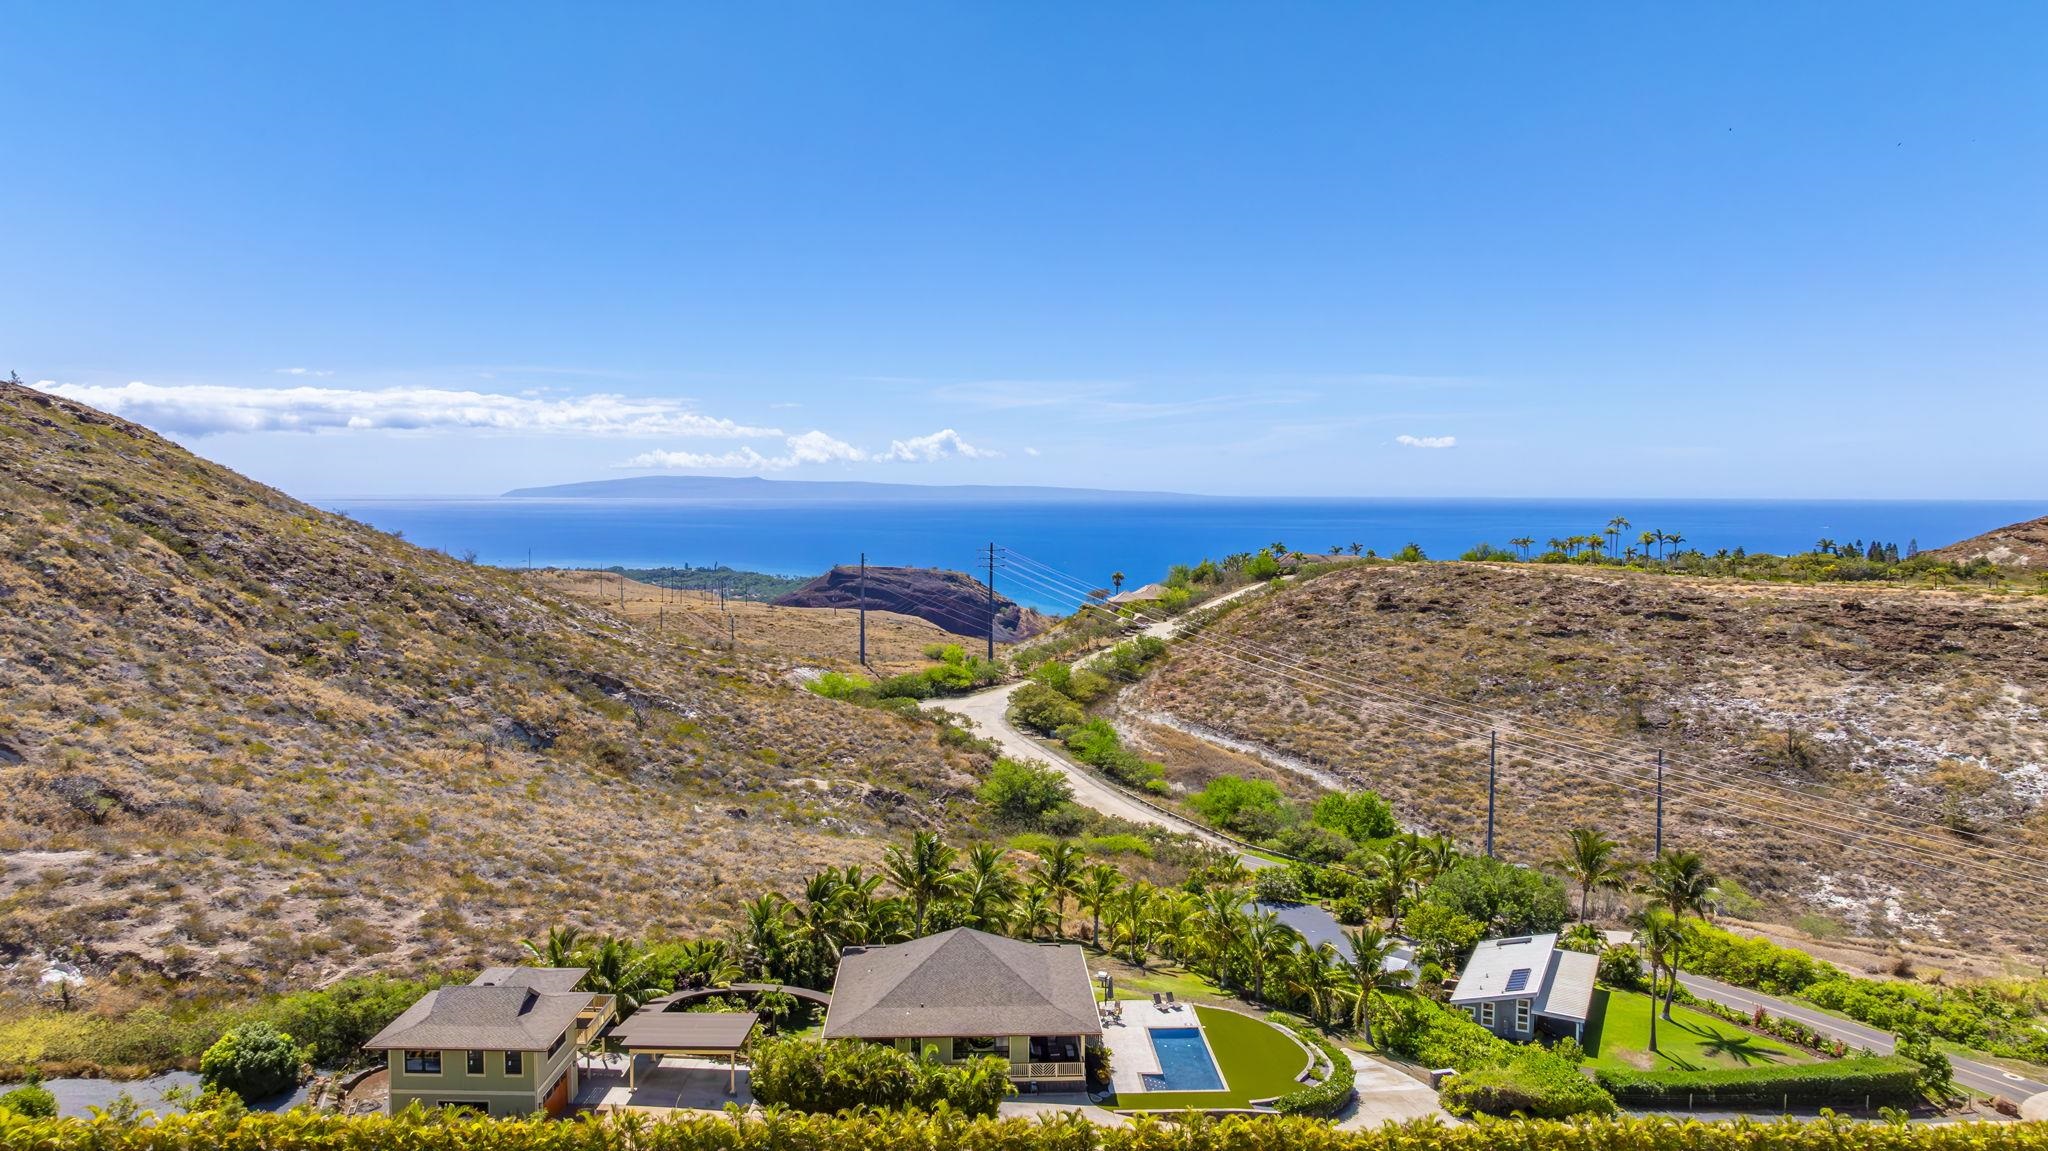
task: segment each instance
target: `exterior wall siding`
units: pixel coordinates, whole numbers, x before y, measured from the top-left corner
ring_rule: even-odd
[[[396,1112],[414,1102],[431,1109],[447,1101],[486,1103],[492,1116],[523,1116],[541,1108],[542,1094],[574,1059],[575,1044],[565,1041],[550,1060],[543,1051],[523,1052],[519,1074],[505,1073],[505,1051],[485,1050],[482,1074],[469,1073],[466,1050],[443,1050],[439,1075],[404,1071],[404,1051],[393,1050],[386,1053],[390,1079],[390,1108]],[[573,1094],[578,1085],[572,1081],[570,1087]]]

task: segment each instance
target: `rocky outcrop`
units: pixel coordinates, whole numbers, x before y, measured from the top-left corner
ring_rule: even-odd
[[[865,569],[864,593],[862,569],[842,565],[772,602],[779,606],[853,609],[864,601],[869,611],[884,611],[919,617],[956,635],[978,637],[986,635],[990,608],[986,586],[965,573],[934,568],[883,567],[871,566]],[[996,642],[1010,643],[1035,635],[1047,626],[1047,618],[998,594],[994,601]]]

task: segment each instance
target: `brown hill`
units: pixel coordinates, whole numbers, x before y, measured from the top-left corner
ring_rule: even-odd
[[[1285,653],[1323,677],[1305,687],[1283,687],[1199,643],[1190,644],[1125,700],[1131,714],[1163,713],[1386,793],[1409,824],[1454,834],[1471,850],[1484,838],[1487,728],[1498,727],[1502,742],[1499,844],[1505,857],[1532,863],[1556,857],[1567,828],[1598,825],[1645,855],[1654,815],[1651,794],[1589,776],[1557,747],[1609,746],[1631,765],[1634,788],[1648,789],[1657,747],[1673,754],[1667,841],[1699,850],[1785,921],[2038,951],[2048,927],[2040,886],[1985,869],[2048,870],[2048,598],[1888,588],[1785,586],[1554,566],[1445,563],[1359,566],[1327,574],[1249,603],[1208,630],[1203,639]],[[1838,833],[1862,818],[1895,829],[1852,840]],[[1379,695],[1346,694],[1356,681],[1379,685]]]
[[[826,701],[787,684],[787,663],[650,630],[514,572],[471,566],[305,505],[201,459],[137,426],[22,387],[0,386],[0,789],[0,960],[63,952],[99,971],[126,968],[276,983],[367,965],[507,956],[517,938],[563,921],[642,934],[709,926],[745,900],[831,861],[871,860],[892,828],[947,819],[980,766],[972,753],[943,746],[929,723]]]
[[[924,619],[959,637],[985,637],[990,609],[986,585],[964,573],[933,568],[866,567],[864,581],[859,567],[839,566],[771,602],[779,606],[844,609],[856,609],[864,600],[870,611],[881,610]],[[994,602],[996,643],[1014,643],[1044,630],[1048,620],[998,594]]]
[[[2038,571],[2048,571],[2048,516],[2003,527],[1927,553],[1943,559],[1965,562],[1981,558],[1999,566]]]

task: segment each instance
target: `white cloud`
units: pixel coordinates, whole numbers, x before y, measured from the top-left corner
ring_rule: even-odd
[[[274,374],[283,374],[295,376],[328,377],[334,374],[331,370],[316,370],[303,367],[286,368],[276,369]]]
[[[783,435],[781,429],[749,426],[699,413],[683,401],[604,394],[554,397],[429,388],[400,387],[372,390],[302,386],[276,388],[130,383],[120,386],[64,384],[41,380],[36,387],[169,432],[202,435],[235,432],[310,432],[348,430],[480,430],[513,433],[600,436],[681,436],[719,438],[763,438]]]
[[[1418,437],[1413,435],[1403,434],[1396,437],[1396,443],[1412,448],[1431,449],[1446,449],[1456,447],[1456,436],[1428,436]]]
[[[888,449],[873,453],[816,430],[786,437],[784,453],[770,456],[748,446],[721,453],[657,450],[640,453],[617,466],[631,469],[780,471],[808,464],[849,463],[930,462],[949,458],[982,459],[999,457],[1001,453],[969,444],[953,428],[892,442]]]

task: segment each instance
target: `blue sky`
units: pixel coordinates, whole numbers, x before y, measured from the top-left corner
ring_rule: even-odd
[[[1418,5],[103,5],[5,4],[8,76],[0,110],[0,369],[127,413],[222,461],[302,495],[482,492],[655,469],[919,482],[1023,482],[1260,494],[2048,497],[2048,69],[2048,7],[2036,4]]]

